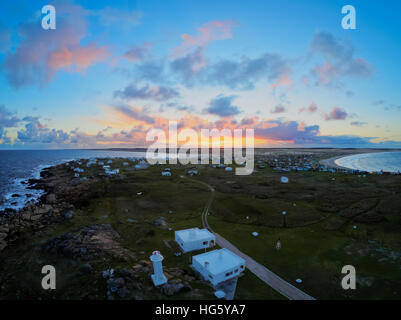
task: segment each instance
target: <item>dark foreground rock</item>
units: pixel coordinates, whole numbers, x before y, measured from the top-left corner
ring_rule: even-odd
[[[123,260],[129,260],[129,258],[135,258],[135,254],[124,248],[119,243],[120,235],[108,224],[102,224],[83,228],[51,239],[47,241],[43,248],[45,252],[61,254],[66,257],[75,259],[80,258],[88,260],[108,254],[115,258],[119,258]]]

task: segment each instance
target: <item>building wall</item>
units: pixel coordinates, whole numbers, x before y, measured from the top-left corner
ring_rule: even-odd
[[[243,269],[240,268],[241,264],[239,264],[236,266],[232,268],[228,268],[228,269],[218,274],[212,274],[205,266],[200,264],[196,259],[193,259],[193,263],[192,264],[193,268],[199,272],[204,278],[204,279],[209,281],[215,286],[220,283],[226,280],[231,279],[240,275],[245,269],[245,263]],[[232,273],[228,276],[226,276],[227,273]],[[235,270],[239,270],[236,273]]]

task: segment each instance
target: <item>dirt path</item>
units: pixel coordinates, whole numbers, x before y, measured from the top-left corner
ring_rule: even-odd
[[[214,198],[214,188],[211,186],[203,182],[198,181],[197,182],[207,186],[211,190],[211,195],[202,213],[202,223],[204,228],[206,228],[216,236],[216,242],[220,247],[228,249],[242,258],[246,261],[246,268],[249,270],[268,285],[287,298],[291,300],[315,300],[315,299],[289,283],[275,274],[265,267],[241,251],[226,239],[214,232],[208,223],[207,218],[209,210]],[[195,180],[191,179],[193,181],[197,181]]]

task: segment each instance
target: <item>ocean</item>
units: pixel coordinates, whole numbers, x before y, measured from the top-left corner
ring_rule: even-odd
[[[145,152],[133,152],[102,150],[0,150],[0,210],[7,208],[18,209],[24,206],[27,201],[36,200],[41,194],[41,190],[34,190],[26,189],[27,185],[21,183],[30,178],[38,179],[40,176],[40,171],[44,168],[73,160],[93,158],[144,157]],[[12,196],[16,194],[20,197]]]
[[[384,171],[391,172],[401,172],[401,152],[379,152],[377,153],[369,153],[359,154],[343,157],[336,160],[335,159],[335,163],[340,166],[348,168],[353,169],[370,172]]]

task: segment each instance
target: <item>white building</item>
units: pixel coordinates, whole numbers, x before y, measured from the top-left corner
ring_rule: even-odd
[[[245,260],[241,258],[225,248],[224,249],[209,251],[209,252],[193,256],[192,261],[192,267],[202,275],[204,279],[210,281],[214,287],[223,282],[231,278],[238,277],[245,269]]]
[[[215,244],[216,240],[214,234],[210,232],[206,229],[193,228],[191,229],[187,229],[183,230],[175,231],[175,240],[182,249],[184,253],[211,247]]]

